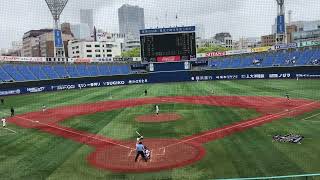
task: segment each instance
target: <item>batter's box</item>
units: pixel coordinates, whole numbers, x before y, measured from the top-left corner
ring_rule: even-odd
[[[151,150],[151,155],[154,156],[165,156],[166,150],[165,146],[164,148],[151,149],[150,152]],[[136,155],[136,150],[132,149],[130,151],[129,149],[128,157],[135,157]]]
[[[155,149],[156,150],[152,151],[152,155],[160,156],[164,156],[166,152],[166,148],[164,146],[163,148]]]

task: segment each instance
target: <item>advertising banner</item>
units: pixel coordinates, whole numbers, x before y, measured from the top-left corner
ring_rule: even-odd
[[[208,52],[210,53],[206,53],[206,57],[216,57],[225,56],[226,54],[226,52]]]
[[[226,55],[230,55],[245,54],[253,52],[250,50],[252,49],[242,49],[240,50],[234,50],[226,51]]]
[[[78,63],[90,63],[94,60],[91,58],[69,58],[69,62]]]
[[[0,62],[46,62],[46,58],[44,57],[24,57],[8,56],[0,56]]]
[[[285,19],[284,15],[281,15],[277,16],[277,33],[280,34],[284,34],[285,32]]]
[[[19,89],[12,89],[10,90],[0,90],[0,96],[1,96],[16,95],[21,94],[21,90]]]
[[[302,42],[298,43],[299,48],[300,47],[315,46],[320,46],[320,41],[304,41],[306,42]]]
[[[40,81],[36,83],[37,85],[20,84],[22,85],[20,87],[18,82],[16,86],[6,88],[0,88],[0,96],[6,96],[23,94],[30,93],[37,93],[49,91],[58,91],[79,89],[96,87],[117,86],[136,84],[157,83],[179,82],[196,81],[205,81],[247,79],[283,79],[316,78],[320,78],[320,72],[316,65],[313,67],[308,67],[278,68],[257,69],[239,70],[208,71],[185,71],[185,70],[173,72],[155,72],[144,75],[135,76],[131,75],[123,76],[117,76],[107,79],[102,78],[98,79],[70,79],[64,83],[52,81],[53,84],[48,85],[48,81],[44,82]],[[182,65],[182,69],[188,68],[189,64],[181,63],[169,63],[167,64]],[[310,68],[307,70],[304,68]],[[160,64],[164,63],[157,63]]]
[[[0,56],[0,62],[10,62],[19,61],[19,58],[21,57],[11,56]]]
[[[55,47],[62,48],[63,48],[63,45],[62,34],[60,30],[55,29],[54,32],[55,46]]]
[[[253,48],[252,47],[251,52],[255,53],[260,52],[266,52],[272,50],[272,47],[270,46],[267,46],[263,47]]]
[[[140,34],[142,35],[151,34],[168,33],[172,33],[185,32],[194,32],[195,30],[195,26],[184,26],[186,27],[181,27],[165,28],[149,29],[140,30]]]
[[[290,43],[288,44],[278,44],[274,46],[275,51],[276,50],[280,49],[284,49],[297,48],[297,43]]]
[[[160,56],[162,57],[158,57],[156,58],[157,62],[174,62],[182,60],[181,59],[181,57],[179,56]]]

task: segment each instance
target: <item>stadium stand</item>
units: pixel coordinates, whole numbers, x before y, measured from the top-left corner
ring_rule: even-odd
[[[52,79],[77,78],[82,77],[110,76],[117,75],[125,75],[139,72],[139,70],[132,70],[130,64],[120,63],[96,64],[74,64],[40,63],[36,64],[16,63],[2,63],[0,66],[0,81],[4,82],[23,81],[32,81]],[[234,68],[232,69],[248,68],[282,66],[286,67],[295,66],[316,66],[320,65],[320,51],[319,47],[314,49],[298,49],[291,51],[275,51],[264,53],[249,54],[215,58],[207,57],[198,58],[197,61],[202,62],[206,62],[204,67],[195,67],[194,70],[213,69],[225,69]]]
[[[239,68],[262,67],[284,66],[288,67],[293,66],[316,65],[320,65],[320,49],[309,49],[305,50],[298,50],[287,52],[281,51],[256,54],[252,55],[253,54],[247,55],[237,55],[232,57],[216,58],[209,57],[207,58],[201,58],[202,61],[205,60],[209,61],[208,64],[209,69],[218,69]]]
[[[84,64],[53,64],[55,63],[47,64],[26,64],[20,63],[22,64],[15,63],[13,64],[7,63],[3,64],[0,64],[0,82],[26,81],[32,81],[54,79],[74,78],[85,77],[105,76],[120,75],[124,75],[132,73],[129,65],[125,64],[108,65],[102,64],[104,65],[92,64],[88,65]]]

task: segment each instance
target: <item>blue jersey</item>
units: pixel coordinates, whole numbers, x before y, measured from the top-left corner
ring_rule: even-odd
[[[136,151],[144,151],[144,145],[142,144],[136,144]]]

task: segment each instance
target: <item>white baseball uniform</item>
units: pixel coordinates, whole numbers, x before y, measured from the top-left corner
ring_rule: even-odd
[[[2,118],[2,121],[1,119],[3,127],[7,126],[6,125],[6,119],[4,118]]]
[[[156,105],[156,112],[158,115],[159,111],[159,107],[160,106]]]
[[[46,106],[44,105],[43,104],[42,109],[43,112],[46,111]]]

